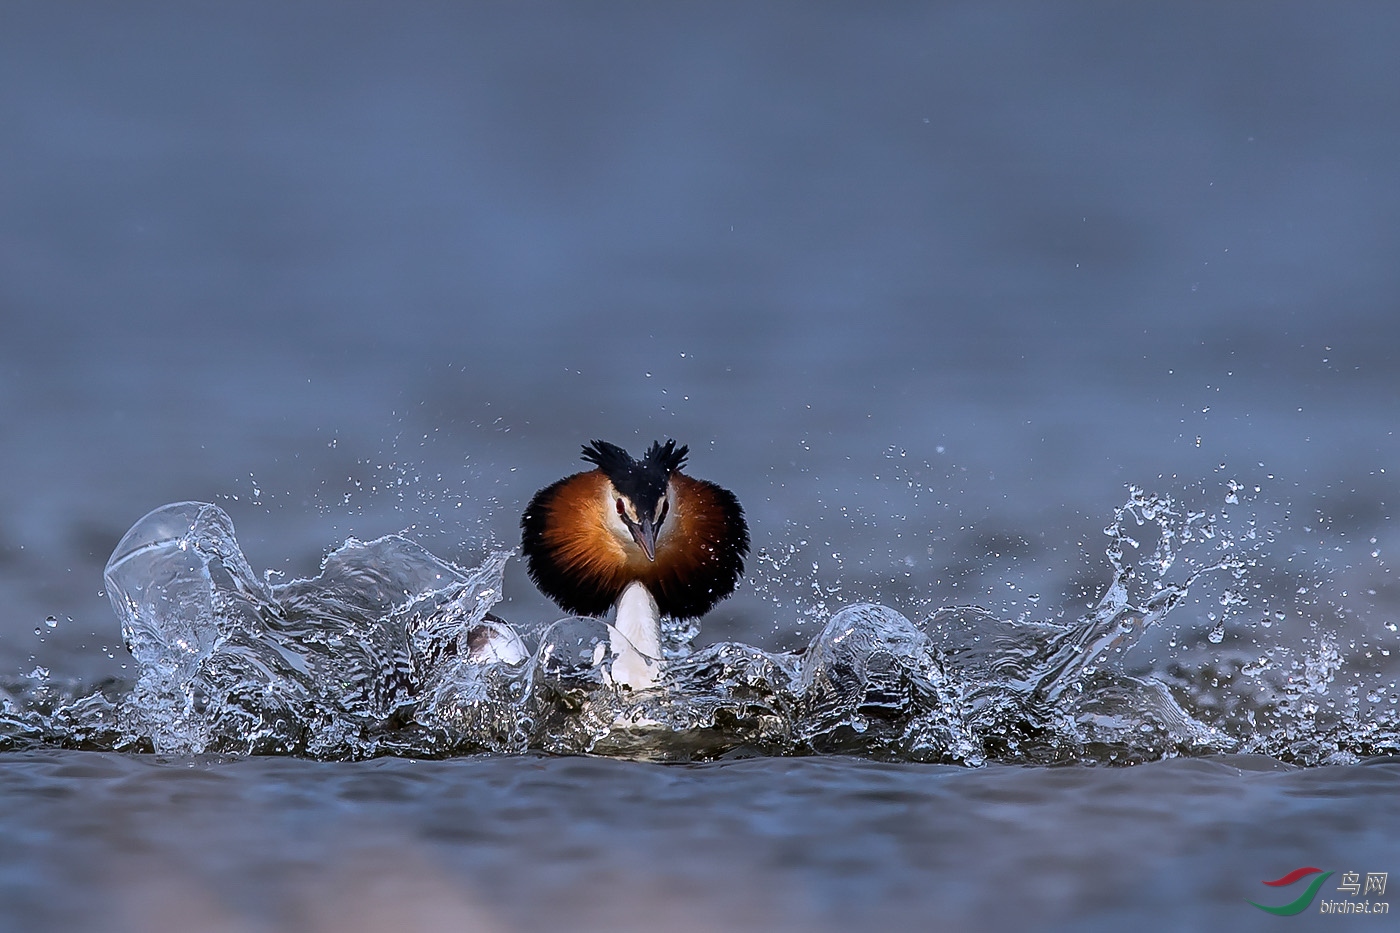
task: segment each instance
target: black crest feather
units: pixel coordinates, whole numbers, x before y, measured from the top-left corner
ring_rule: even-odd
[[[622,447],[600,440],[594,440],[582,448],[581,460],[595,464],[604,473],[618,490],[641,508],[651,508],[664,494],[669,477],[684,465],[688,452],[688,446],[677,447],[675,440],[668,439],[665,444],[654,442],[641,459],[637,461]]]

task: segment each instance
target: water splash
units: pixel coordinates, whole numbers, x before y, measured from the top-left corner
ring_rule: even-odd
[[[532,636],[533,648],[489,610],[499,601],[508,551],[495,552],[476,568],[455,567],[401,536],[348,542],[326,557],[316,577],[273,586],[257,577],[244,559],[228,516],[214,505],[186,502],[158,508],[126,533],[106,569],[107,590],[140,673],[134,684],[68,691],[39,672],[0,686],[0,745],[45,744],[179,753],[293,754],[324,758],[541,751],[688,760],[740,755],[839,753],[912,761],[1130,763],[1177,755],[1244,750],[1314,764],[1399,751],[1393,689],[1361,691],[1340,675],[1348,661],[1334,638],[1322,637],[1311,653],[1276,645],[1255,659],[1231,645],[1192,665],[1182,656],[1152,670],[1130,669],[1124,657],[1209,577],[1223,590],[1212,621],[1225,632],[1246,612],[1253,528],[1239,541],[1207,513],[1182,509],[1171,499],[1133,490],[1106,530],[1111,578],[1091,611],[1075,621],[1005,620],[977,607],[941,608],[917,624],[889,607],[863,603],[835,612],[802,653],[775,653],[732,642],[693,649],[694,625],[668,625],[662,635],[667,664],[660,689],[635,694],[613,684],[611,627],[597,619],[564,618]]]

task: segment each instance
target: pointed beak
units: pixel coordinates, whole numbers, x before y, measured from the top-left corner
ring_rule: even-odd
[[[627,523],[635,541],[643,550],[649,560],[655,561],[655,553],[657,529],[651,517],[644,514],[638,523]]]

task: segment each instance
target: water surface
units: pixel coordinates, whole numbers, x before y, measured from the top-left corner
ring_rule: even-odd
[[[919,10],[434,4],[353,11],[313,2],[215,11],[151,4],[112,9],[0,4],[0,685],[2,689],[0,924],[19,929],[334,929],[672,925],[681,928],[1080,928],[1329,925],[1336,917],[1274,918],[1247,904],[1291,892],[1261,885],[1305,864],[1340,873],[1390,871],[1397,670],[1394,506],[1400,135],[1395,12],[1372,4],[1142,7],[946,4]],[[542,672],[532,685],[569,682],[595,716],[552,718],[498,733],[449,714],[405,738],[399,728],[423,711],[369,688],[343,693],[292,665],[327,628],[274,624],[237,651],[129,654],[102,575],[115,546],[142,515],[168,502],[210,502],[229,516],[258,597],[276,602],[347,542],[399,537],[465,576],[516,544],[519,509],[595,436],[636,448],[668,436],[690,445],[694,473],[732,488],[748,510],[756,551],[741,591],[710,614],[688,651],[726,662],[647,714],[688,721],[736,702],[774,710],[689,739],[607,744],[627,709],[583,668]],[[839,612],[864,604],[894,612],[867,658],[905,658],[818,700],[809,680]],[[558,614],[508,560],[493,607],[537,647]],[[363,626],[361,658],[392,641],[452,710],[465,681],[417,659],[405,627]],[[1026,662],[987,668],[979,632]],[[1140,504],[1171,499],[1169,544]],[[734,686],[771,661],[742,698]]]

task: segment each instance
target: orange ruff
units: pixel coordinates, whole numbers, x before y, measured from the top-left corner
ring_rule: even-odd
[[[524,545],[532,577],[542,591],[569,611],[592,615],[605,614],[631,581],[640,581],[656,599],[661,613],[678,618],[696,617],[733,591],[741,572],[749,541],[739,505],[731,494],[713,484],[675,472],[670,476],[673,504],[658,536],[655,561],[650,561],[632,539],[620,539],[609,526],[613,504],[608,477],[599,470],[572,475],[539,492],[526,511],[525,525],[539,530],[537,538],[527,532]]]

